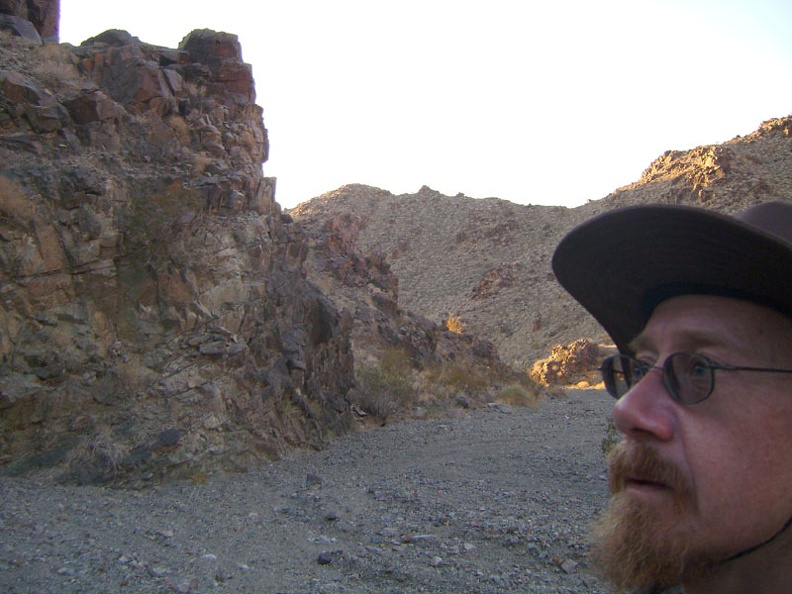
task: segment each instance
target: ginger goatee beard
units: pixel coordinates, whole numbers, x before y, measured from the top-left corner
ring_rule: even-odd
[[[592,537],[594,542],[593,555],[604,577],[621,591],[630,591],[654,585],[661,589],[697,579],[705,575],[722,559],[722,552],[698,550],[692,545],[689,532],[685,529],[686,521],[696,510],[696,501],[692,486],[686,476],[674,465],[662,459],[648,446],[622,442],[612,450],[610,458],[610,488],[613,495],[608,507],[592,528]],[[668,505],[654,506],[623,491],[629,477],[636,477],[666,487],[672,499]]]

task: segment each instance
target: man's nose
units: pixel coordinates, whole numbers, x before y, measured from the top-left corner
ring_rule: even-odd
[[[673,412],[675,403],[668,392],[663,380],[663,373],[661,369],[653,368],[632,388],[616,402],[613,412],[614,423],[620,432],[626,436],[635,439],[654,439],[662,441],[669,441],[674,433],[674,417]]]

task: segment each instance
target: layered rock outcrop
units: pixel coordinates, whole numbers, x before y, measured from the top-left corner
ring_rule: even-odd
[[[262,176],[269,145],[249,66],[243,62],[236,36],[208,31],[194,31],[175,49],[152,47],[122,31],[109,31],[78,46],[42,45],[0,31],[0,472],[14,475],[47,468],[60,477],[81,482],[130,481],[242,468],[295,447],[319,447],[352,424],[346,395],[354,382],[349,319],[305,279],[306,237],[274,201],[274,180]]]
[[[541,396],[538,385],[531,381],[528,374],[516,372],[503,362],[494,343],[470,333],[452,331],[447,323],[437,322],[399,307],[399,282],[383,253],[362,251],[360,241],[365,221],[354,213],[344,213],[337,217],[313,216],[309,209],[298,209],[293,212],[309,239],[310,250],[305,269],[340,310],[350,312],[352,321],[352,349],[355,361],[357,384],[349,396],[357,414],[365,413],[366,420],[378,423],[396,419],[447,413],[456,406],[464,408],[503,403],[534,405]]]

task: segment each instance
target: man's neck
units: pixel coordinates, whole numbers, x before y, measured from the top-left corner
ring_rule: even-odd
[[[792,529],[787,529],[775,540],[743,556],[724,562],[711,573],[696,582],[683,584],[683,594],[753,594],[759,592],[771,592],[775,594],[792,594]]]

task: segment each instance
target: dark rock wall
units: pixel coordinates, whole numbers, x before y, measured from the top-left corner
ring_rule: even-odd
[[[269,147],[249,65],[243,63],[236,36],[208,31],[193,31],[177,49],[152,47],[121,31],[109,31],[77,47],[39,44],[0,32],[0,473],[19,474],[48,469],[54,476],[82,482],[140,481],[168,476],[199,476],[216,468],[238,470],[298,447],[317,447],[351,427],[347,394],[353,384],[349,321],[304,278],[303,265],[308,250],[305,236],[274,201],[275,180],[262,175]]]

